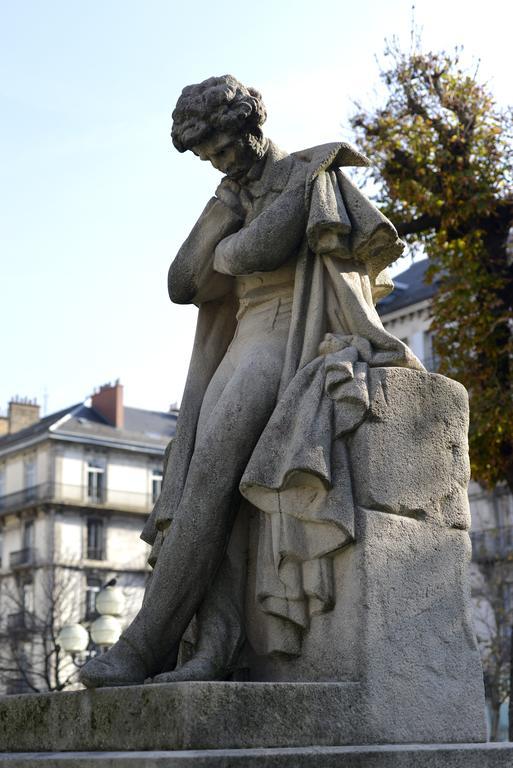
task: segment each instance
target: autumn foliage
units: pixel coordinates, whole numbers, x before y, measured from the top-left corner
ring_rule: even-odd
[[[384,106],[367,111],[359,104],[351,122],[360,148],[371,158],[374,167],[370,172],[380,204],[409,243],[421,243],[430,260],[428,276],[437,286],[432,309],[435,353],[441,358],[440,371],[460,381],[469,389],[471,409],[470,448],[473,477],[488,487],[505,480],[513,491],[513,248],[507,237],[513,222],[513,116],[511,110],[500,110],[487,88],[462,69],[459,50],[453,54],[422,52],[417,40],[409,53],[403,53],[395,42],[387,46],[384,59],[390,64],[379,73],[387,89]]]

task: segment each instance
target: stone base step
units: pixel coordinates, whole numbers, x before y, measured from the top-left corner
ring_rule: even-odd
[[[145,685],[43,694],[16,695],[0,697],[0,752],[51,752],[189,750],[307,747],[313,744],[327,746],[365,743],[360,684],[354,683],[267,683],[196,682],[158,685]]]
[[[436,745],[380,745],[368,746],[237,749],[171,751],[121,752],[0,753],[0,768],[233,768],[330,768],[511,768],[513,764],[513,742],[503,743]]]

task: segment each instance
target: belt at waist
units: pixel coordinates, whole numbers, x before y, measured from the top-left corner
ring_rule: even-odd
[[[292,293],[290,290],[282,295],[274,291],[272,297],[264,298],[244,298],[239,301],[239,308],[236,317],[238,323],[239,331],[244,327],[250,324],[255,324],[266,323],[269,318],[274,322],[278,318],[288,321],[291,315],[293,299]]]
[[[288,263],[277,269],[269,272],[261,272],[236,276],[235,281],[235,293],[240,298],[257,298],[261,300],[268,299],[294,292],[293,288],[295,276],[295,264]]]

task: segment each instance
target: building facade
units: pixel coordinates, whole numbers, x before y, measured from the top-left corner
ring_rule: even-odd
[[[16,399],[10,403],[8,415],[0,420],[0,639],[17,639],[29,671],[29,679],[21,679],[16,673],[17,664],[8,662],[9,648],[0,649],[0,690],[11,692],[46,688],[38,673],[40,649],[35,648],[37,634],[44,622],[54,622],[56,626],[69,621],[87,623],[95,617],[95,596],[105,583],[115,578],[125,597],[125,621],[129,620],[139,608],[148,572],[147,547],[139,538],[145,519],[160,492],[164,450],[174,434],[177,414],[148,411],[124,406],[122,385],[104,385],[89,400],[40,419],[37,404]]]

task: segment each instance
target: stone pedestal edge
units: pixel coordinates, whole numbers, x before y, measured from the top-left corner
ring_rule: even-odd
[[[435,745],[378,745],[366,746],[285,748],[126,752],[1,753],[0,768],[211,768],[309,768],[413,768],[508,768],[513,765],[513,742],[503,743]]]

